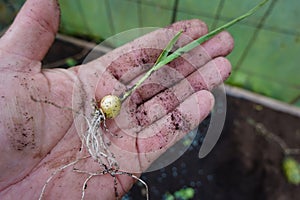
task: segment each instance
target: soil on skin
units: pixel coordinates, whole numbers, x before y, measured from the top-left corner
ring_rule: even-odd
[[[168,192],[173,193],[185,187],[190,187],[194,189],[195,194],[193,199],[202,200],[288,200],[300,199],[300,185],[296,186],[288,183],[282,171],[282,161],[284,157],[283,151],[277,143],[261,135],[254,125],[250,125],[249,121],[255,122],[261,124],[269,131],[283,139],[286,144],[291,148],[300,148],[300,119],[285,113],[278,112],[246,100],[227,96],[227,113],[225,125],[221,136],[213,150],[203,159],[198,158],[199,150],[209,123],[209,117],[199,126],[198,134],[189,149],[178,160],[167,167],[156,171],[143,174],[142,179],[146,181],[149,186],[150,192],[150,199],[163,199],[164,194]],[[57,40],[43,62],[49,64],[70,57],[80,54],[82,48]],[[144,189],[138,183],[132,189],[123,199],[144,199],[143,195]],[[300,161],[300,156],[293,156],[296,160]]]

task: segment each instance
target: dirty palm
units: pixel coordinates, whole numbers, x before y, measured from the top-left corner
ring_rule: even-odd
[[[187,44],[183,47],[174,50],[174,46],[178,40],[183,31],[182,29],[172,38],[160,54],[152,67],[135,83],[128,89],[119,96],[109,94],[103,97],[94,107],[93,117],[90,123],[87,119],[88,129],[86,133],[83,137],[83,141],[91,157],[103,168],[98,172],[81,171],[76,169],[75,171],[81,173],[85,173],[89,175],[83,184],[82,189],[82,195],[81,199],[84,199],[85,191],[88,182],[92,177],[106,174],[110,174],[114,180],[114,192],[117,199],[119,198],[116,175],[126,175],[141,182],[146,187],[146,199],[149,199],[149,193],[147,184],[132,173],[121,171],[118,163],[113,153],[109,149],[107,144],[104,140],[104,136],[101,130],[110,133],[110,132],[106,125],[106,119],[112,119],[118,116],[120,112],[122,103],[146,81],[153,73],[182,55],[183,54],[188,52],[217,34],[241,20],[247,17],[253,13],[267,1],[264,1],[244,15],[234,20]],[[47,183],[52,179],[55,174],[65,168],[71,166],[70,163],[58,169],[47,181]],[[44,193],[44,191],[47,185],[45,183],[40,198],[41,199]],[[81,160],[79,159],[71,163],[72,166]],[[166,103],[172,104],[170,101]],[[224,80],[220,80],[220,83]],[[114,136],[118,138],[118,135]]]
[[[58,143],[55,149],[43,159],[41,163],[18,184],[12,186],[16,188],[27,188],[21,182],[32,181],[40,173],[44,176],[49,175],[42,187],[39,197],[41,199],[61,197],[72,198],[81,196],[81,199],[98,197],[102,199],[118,198],[129,190],[135,180],[141,181],[147,189],[147,184],[138,177],[154,160],[179,139],[196,126],[209,112],[213,104],[213,99],[208,90],[226,79],[230,71],[230,64],[222,56],[227,55],[232,49],[231,37],[226,33],[220,32],[253,13],[267,1],[264,1],[246,14],[207,34],[206,29],[202,22],[197,21],[179,22],[169,27],[173,34],[165,34],[167,29],[162,29],[150,34],[111,52],[107,55],[86,65],[70,69],[67,73],[76,74],[79,80],[94,84],[92,88],[94,94],[85,96],[89,104],[95,99],[96,103],[89,114],[81,115],[87,125],[87,131],[79,133],[83,146],[77,144],[70,149],[63,145],[67,138],[71,140],[77,140],[71,134],[74,130],[69,132]],[[156,71],[167,64],[184,76],[187,82],[176,79],[168,80],[169,87],[163,88],[149,84],[148,82],[162,77],[163,71]],[[132,66],[125,65],[128,60],[133,59],[136,55],[147,58],[148,63],[154,63],[150,68],[143,72],[141,67],[138,72],[134,71],[132,76],[122,76],[121,68],[128,71],[133,70]],[[34,96],[34,104],[51,109],[61,110],[56,112],[65,112],[59,101],[48,105],[53,108],[42,105],[52,100],[46,95]],[[158,42],[165,43],[163,50],[147,50],[135,51],[144,42],[156,43],[158,37],[162,39]],[[67,193],[62,189],[58,189],[62,194],[54,193],[55,188],[71,188],[76,194]],[[151,116],[151,108],[153,104],[160,105],[161,110]],[[113,61],[113,65],[108,64],[106,70],[99,68],[99,64],[110,63],[116,56],[121,59]],[[201,64],[192,62],[193,55],[202,55],[204,54],[210,55],[205,58],[194,57]],[[191,42],[181,38],[181,31],[195,41]],[[66,157],[55,158],[58,152],[66,152]],[[132,53],[122,57],[125,49],[133,49]],[[196,66],[191,66],[183,58],[186,54],[189,58],[185,58]],[[9,196],[10,189],[6,187],[3,194]],[[77,109],[68,113],[77,113]],[[131,131],[136,135],[127,135]],[[219,33],[221,33],[210,40],[207,40]],[[215,71],[211,71],[212,66],[215,66]],[[43,74],[49,76],[50,71]],[[92,80],[93,73],[96,81]],[[42,97],[50,99],[44,101]],[[84,88],[84,92],[90,89]],[[148,198],[148,190],[145,198]],[[204,41],[208,41],[200,46]]]

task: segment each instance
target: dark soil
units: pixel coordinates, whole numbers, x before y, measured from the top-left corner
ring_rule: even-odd
[[[296,186],[287,182],[282,170],[282,161],[285,155],[279,145],[275,142],[262,135],[256,127],[261,124],[271,133],[280,137],[291,148],[300,148],[300,119],[285,113],[275,111],[244,99],[241,99],[228,96],[227,101],[227,115],[224,129],[217,144],[209,155],[202,159],[198,158],[199,149],[209,122],[209,117],[200,125],[198,133],[190,148],[185,153],[182,157],[169,166],[158,171],[147,173],[142,175],[142,179],[146,181],[149,186],[150,192],[150,199],[163,199],[164,194],[168,192],[172,193],[186,187],[192,187],[195,191],[195,195],[193,199],[206,200],[295,200],[300,198],[300,185]],[[48,64],[55,61],[78,55],[83,49],[57,40],[55,44],[43,62]],[[137,183],[124,199],[143,199],[141,193],[144,188]],[[293,156],[296,160],[300,161],[300,156]]]

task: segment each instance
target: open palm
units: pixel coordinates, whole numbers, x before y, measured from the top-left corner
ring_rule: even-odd
[[[59,8],[56,0],[27,0],[17,18],[0,41],[0,82],[1,104],[0,123],[0,199],[38,199],[42,188],[49,176],[58,168],[84,156],[88,155],[85,149],[81,150],[81,135],[86,129],[85,117],[89,119],[93,110],[91,103],[92,99],[100,99],[105,95],[113,93],[121,95],[145,70],[149,64],[154,63],[161,50],[173,36],[166,30],[184,30],[184,34],[194,39],[206,33],[207,29],[204,23],[198,20],[193,20],[178,22],[165,29],[160,29],[121,47],[89,63],[66,70],[62,69],[41,70],[41,61],[54,40],[59,22]],[[160,155],[169,147],[194,128],[208,115],[214,103],[213,96],[208,91],[227,78],[230,72],[230,64],[224,57],[233,49],[233,41],[228,33],[224,32],[194,50],[187,55],[172,62],[169,68],[186,78],[180,82],[177,75],[171,75],[170,70],[160,70],[149,78],[145,84],[123,103],[121,114],[115,120],[107,120],[107,127],[116,137],[104,131],[106,141],[110,141],[109,146],[116,158],[122,171],[140,174]],[[102,170],[100,165],[89,158],[77,163],[75,167],[71,167],[58,174],[47,187],[44,195],[45,199],[80,199],[82,185],[88,175],[74,172],[73,168],[94,172]],[[90,180],[86,189],[86,199],[115,199],[113,178],[107,174]],[[130,189],[135,180],[127,176],[117,176],[118,193],[122,195]],[[180,39],[178,45],[186,44],[188,39]],[[82,113],[78,115],[73,111],[64,108],[71,108]],[[156,46],[160,48],[145,48]]]

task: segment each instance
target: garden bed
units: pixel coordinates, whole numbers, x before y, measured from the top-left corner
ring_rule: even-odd
[[[260,97],[264,101],[252,101],[246,95],[239,95],[238,92],[233,93],[229,92],[227,96],[227,115],[224,129],[218,142],[210,154],[202,159],[198,158],[199,149],[206,129],[209,123],[209,116],[199,127],[199,132],[196,137],[191,146],[178,160],[169,166],[160,170],[143,174],[142,179],[148,183],[150,191],[150,199],[162,199],[166,197],[172,198],[168,193],[173,194],[177,191],[183,188],[192,188],[195,193],[192,199],[211,200],[248,200],[258,199],[265,200],[288,200],[300,198],[300,186],[295,185],[288,182],[282,170],[282,162],[285,156],[279,144],[274,138],[278,136],[289,148],[300,148],[300,115],[297,108],[285,107],[281,108],[281,104],[268,103],[268,99]],[[82,42],[67,37],[59,36],[43,62],[48,67],[56,67],[60,66],[67,67],[77,63],[81,63],[93,44]],[[143,188],[137,184],[123,199],[142,199]],[[292,157],[300,162],[300,156],[296,155]]]

